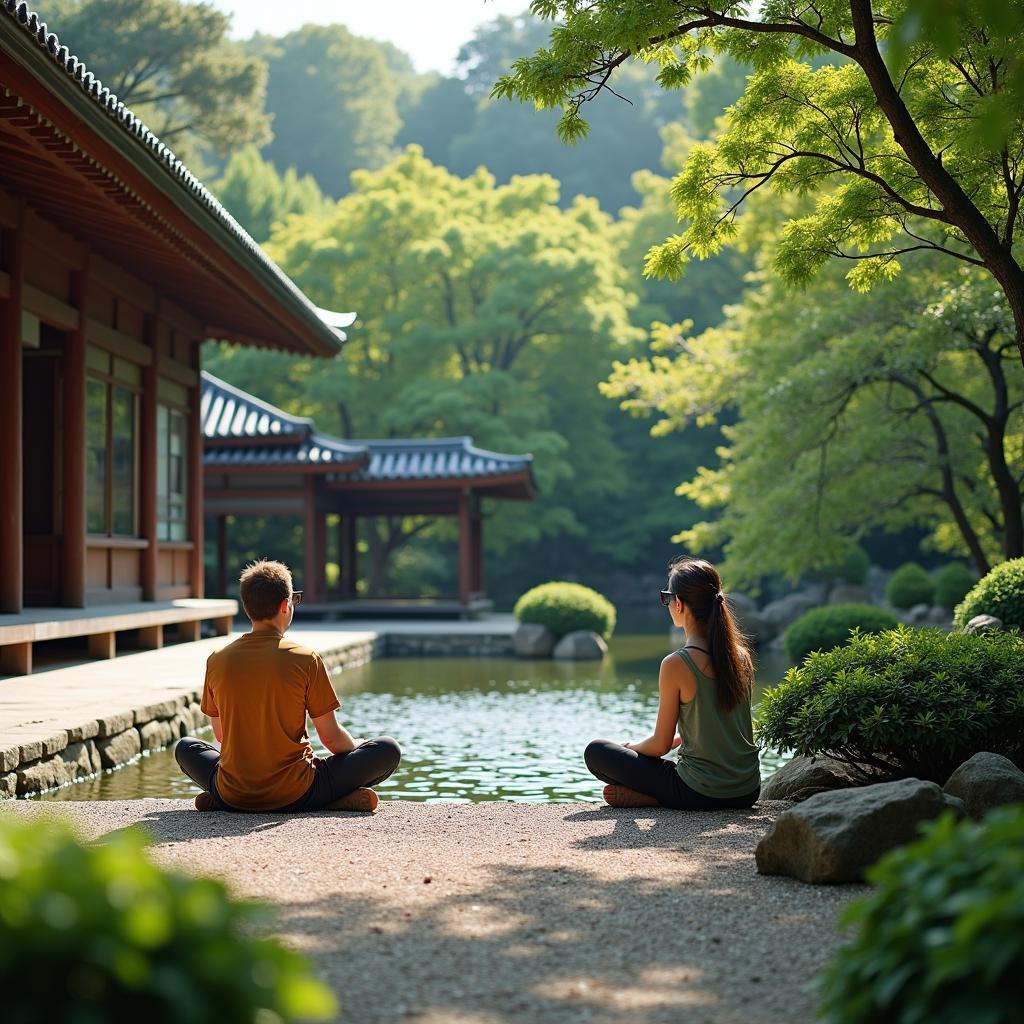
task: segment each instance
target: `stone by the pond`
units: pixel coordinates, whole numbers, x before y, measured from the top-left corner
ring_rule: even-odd
[[[555,639],[552,633],[546,626],[535,623],[520,623],[513,635],[513,645],[516,655],[520,657],[545,658],[550,657],[555,645]]]
[[[919,603],[912,606],[907,613],[907,623],[913,625],[920,625],[927,621],[931,609],[931,605],[927,603]]]
[[[995,631],[1003,629],[1003,621],[994,616],[986,614],[980,614],[970,619],[963,629],[963,632],[967,634],[978,634],[990,631]]]
[[[950,627],[952,620],[952,616],[949,610],[939,605],[932,605],[926,617],[925,622],[931,626]]]
[[[97,745],[100,752],[103,767],[115,767],[128,761],[141,752],[141,740],[138,731],[134,728],[129,728],[116,735],[99,739]]]
[[[992,808],[1012,803],[1024,803],[1024,773],[1008,758],[992,752],[978,752],[953,772],[943,788],[945,793],[962,800],[969,815],[979,820]]]
[[[818,793],[860,785],[864,784],[864,779],[856,773],[853,767],[846,763],[824,755],[814,757],[796,756],[784,765],[761,785],[761,799],[803,801]]]
[[[872,596],[868,587],[842,582],[837,584],[830,590],[828,603],[832,605],[845,604],[872,604]]]
[[[772,625],[761,615],[757,603],[749,596],[739,592],[731,592],[726,596],[730,609],[737,620],[744,634],[756,643],[761,644],[771,640],[777,633],[776,627]]]
[[[138,730],[142,750],[155,750],[166,746],[177,738],[173,732],[170,722],[165,720],[154,720],[141,725]]]
[[[776,600],[764,606],[760,614],[769,626],[780,633],[793,622],[806,612],[818,606],[819,602],[812,596],[801,592],[797,592]]]
[[[71,777],[62,759],[58,756],[48,760],[36,762],[23,768],[19,768],[17,772],[17,791],[19,795],[29,795],[39,793],[63,785],[69,781]]]
[[[757,871],[762,874],[788,875],[813,884],[862,881],[864,871],[888,851],[918,837],[918,823],[934,818],[950,808],[963,815],[963,802],[946,794],[934,783],[915,779],[902,780],[820,793],[782,813],[756,848]]]
[[[9,799],[15,797],[17,790],[17,774],[14,773],[0,775],[0,799]]]
[[[555,659],[574,660],[601,660],[607,652],[607,645],[601,636],[592,631],[580,630],[571,632],[562,637],[554,647],[553,655]]]

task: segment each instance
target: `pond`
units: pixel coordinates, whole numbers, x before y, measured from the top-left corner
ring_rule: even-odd
[[[521,802],[600,801],[602,785],[585,770],[581,751],[594,737],[622,741],[641,738],[652,731],[658,703],[657,673],[659,661],[671,649],[665,633],[616,635],[610,644],[610,656],[602,663],[530,661],[507,658],[417,658],[383,659],[337,674],[333,680],[343,704],[341,719],[355,736],[393,735],[405,753],[399,770],[377,789],[382,799],[471,802],[494,799]],[[41,799],[80,800],[120,800],[147,797],[189,797],[199,790],[179,772],[170,750],[144,755],[133,763],[44,795]],[[757,694],[781,677],[787,666],[778,655],[759,661]],[[767,754],[762,756],[762,774],[771,774],[781,759]],[[324,753],[313,735],[315,749]]]

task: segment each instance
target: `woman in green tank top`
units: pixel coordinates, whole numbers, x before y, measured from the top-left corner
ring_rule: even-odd
[[[659,710],[653,734],[642,741],[620,744],[605,740],[595,740],[584,751],[588,770],[605,783],[604,798],[612,806],[660,806],[691,810],[751,807],[760,795],[759,753],[753,739],[751,704],[753,667],[746,643],[726,601],[717,570],[705,560],[681,558],[670,563],[667,586],[660,594],[674,625],[685,630],[685,644],[662,661],[659,677]],[[675,762],[663,756],[678,747]]]

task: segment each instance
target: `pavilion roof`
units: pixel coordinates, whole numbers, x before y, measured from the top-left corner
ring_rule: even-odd
[[[124,192],[124,201],[111,203],[107,217],[133,215],[150,230],[165,234],[173,249],[191,248],[202,264],[202,278],[194,275],[180,286],[203,315],[210,335],[248,343],[332,356],[346,338],[342,328],[354,322],[355,316],[318,309],[259,246],[173,152],[68,49],[24,0],[0,0],[0,31],[7,23],[23,31],[0,32],[0,47],[15,60],[24,61],[31,75],[22,83],[0,85],[0,106],[23,103],[20,94],[27,84],[34,94],[40,84],[47,93],[47,115],[31,114],[31,119],[40,123],[30,132],[51,160],[60,160],[109,198]],[[92,232],[102,244],[102,224],[89,221],[85,204],[61,203],[59,188],[40,196],[43,210],[64,227],[77,227],[75,234]],[[113,146],[112,157],[123,158],[157,191],[146,196],[134,182],[107,168],[90,144],[97,139]],[[167,257],[154,254],[151,268],[146,266],[144,244],[137,253],[126,254],[134,271],[165,281]],[[20,173],[21,180],[53,171],[40,162],[44,155],[37,150]],[[241,286],[218,257],[217,247],[249,277]],[[181,224],[169,223],[164,211],[155,210],[156,198],[171,200],[169,210],[184,218]],[[227,325],[215,319],[230,293],[234,309]],[[9,112],[23,119],[30,106],[14,107]],[[245,298],[255,315],[243,324]],[[53,101],[63,105],[60,120],[54,117]],[[181,226],[199,231],[186,240]]]
[[[514,473],[531,472],[532,456],[504,454],[475,447],[469,435],[445,438],[421,440],[397,439],[377,439],[361,441],[369,453],[366,466],[346,472],[342,479],[354,481],[428,480],[504,476]]]

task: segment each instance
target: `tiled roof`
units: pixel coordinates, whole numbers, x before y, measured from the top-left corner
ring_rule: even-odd
[[[274,276],[286,289],[305,317],[344,341],[346,336],[340,326],[348,326],[355,318],[355,314],[338,314],[318,309],[293,282],[264,252],[223,206],[152,131],[63,44],[24,0],[0,0],[0,11],[33,36],[38,46],[67,77],[76,83],[84,94],[127,134],[134,137],[178,182],[195,201],[205,207],[241,244],[251,258]]]
[[[503,454],[475,447],[470,436],[425,440],[367,440],[360,442],[368,449],[369,460],[365,468],[338,475],[342,479],[355,481],[388,480],[411,480],[501,476],[530,470],[533,456]]]

